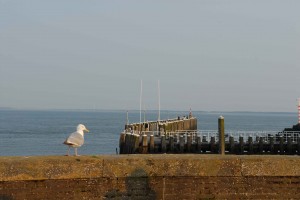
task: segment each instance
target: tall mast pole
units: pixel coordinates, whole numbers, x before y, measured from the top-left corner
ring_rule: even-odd
[[[160,82],[158,79],[158,121],[160,121]]]
[[[146,121],[146,112],[145,103],[144,106],[144,124]]]
[[[141,85],[140,88],[141,86],[140,91],[140,124],[142,121],[142,94],[143,90],[142,92],[143,84],[142,79],[141,81]]]
[[[300,124],[300,98],[298,98],[298,124]]]

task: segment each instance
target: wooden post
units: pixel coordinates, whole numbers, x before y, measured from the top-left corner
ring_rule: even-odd
[[[174,143],[176,144],[178,141],[177,137],[178,137],[176,133],[174,135]]]
[[[125,138],[124,155],[125,154],[129,154],[130,150],[130,144],[131,134],[130,133],[126,133]]]
[[[297,152],[299,156],[300,154],[300,138],[298,134],[297,141]]]
[[[261,137],[257,136],[256,137],[256,142],[258,143],[259,142],[259,138]]]
[[[260,137],[259,140],[259,153],[262,154],[263,154],[263,144],[264,146],[263,141],[263,137]]]
[[[290,136],[288,136],[287,145],[287,152],[290,156],[292,153],[292,141]]]
[[[207,142],[207,136],[205,135],[203,135],[202,140],[202,142]]]
[[[231,154],[235,153],[235,149],[234,138],[233,136],[230,136],[229,141],[229,151]]]
[[[279,148],[280,154],[283,155],[284,153],[284,139],[282,135],[281,135],[279,139],[280,139]]]
[[[172,134],[169,138],[170,152],[173,153],[174,153],[174,138]]]
[[[244,153],[244,140],[242,136],[239,136],[239,153],[242,154]]]
[[[225,117],[221,116],[218,119],[218,124],[219,140],[219,154],[224,155],[225,155],[225,133],[224,118]]]
[[[125,138],[126,150],[126,154],[130,154],[131,150],[131,135],[133,134],[129,133],[127,134],[126,134]]]
[[[166,135],[165,134],[161,136],[161,151],[162,153],[166,153]]]
[[[143,135],[142,138],[142,152],[143,154],[147,154],[148,152],[148,142],[147,135]]]
[[[270,152],[271,154],[275,154],[274,143],[274,137],[272,136],[270,136],[270,141],[269,139],[270,143]]]
[[[150,135],[150,153],[154,153],[155,149],[154,135],[152,135],[154,134]]]
[[[190,154],[191,150],[192,142],[192,138],[190,134],[188,134],[187,137],[187,152],[189,152]]]
[[[215,147],[215,137],[211,137],[210,145],[210,149],[211,153],[215,153],[216,152]]]
[[[129,153],[132,154],[133,154],[135,149],[135,135],[137,134],[132,134],[130,137],[130,146],[129,150],[130,148]]]
[[[248,154],[251,154],[249,155],[253,154],[253,138],[254,137],[250,136],[248,138]]]
[[[184,151],[184,144],[185,144],[183,135],[181,135],[179,139],[180,140],[179,143],[179,149],[180,153],[183,153]]]
[[[197,153],[201,153],[201,136],[197,136]],[[300,146],[300,145],[299,144],[299,146]]]
[[[139,149],[139,137],[141,137],[137,134],[135,134],[133,135],[134,139],[134,146],[132,154],[133,153],[137,153]]]
[[[123,132],[120,134],[119,145],[119,150],[120,154],[123,154],[124,152],[125,142],[125,138],[126,134],[127,133]]]

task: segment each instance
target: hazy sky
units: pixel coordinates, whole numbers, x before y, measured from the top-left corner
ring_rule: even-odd
[[[221,111],[288,111],[296,112],[296,100],[300,95],[300,0],[253,0],[243,1],[239,0],[155,1],[137,1],[53,0],[49,1],[37,0],[16,1],[12,0],[0,0],[0,107],[47,109],[139,109],[140,80],[143,79],[143,104],[146,109],[157,109],[157,80],[160,80],[161,96],[161,109],[188,110]]]

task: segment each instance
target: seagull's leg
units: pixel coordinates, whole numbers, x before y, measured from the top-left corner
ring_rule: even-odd
[[[78,156],[77,152],[77,148],[74,148],[75,154],[75,156]]]
[[[70,148],[70,146],[68,146],[68,148],[66,156],[69,156]]]

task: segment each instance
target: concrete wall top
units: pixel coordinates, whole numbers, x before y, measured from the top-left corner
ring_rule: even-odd
[[[141,177],[145,176],[152,177],[178,177],[182,176],[186,177],[221,176],[229,176],[233,177],[246,176],[300,176],[300,156],[246,156],[228,155],[224,156],[218,155],[177,154],[154,154],[142,155],[133,154],[131,155],[110,155],[88,156],[71,157],[61,156],[44,156],[22,157],[0,157],[0,181],[40,180],[55,179],[78,179],[83,178],[87,179],[101,177],[113,178],[133,176]]]

